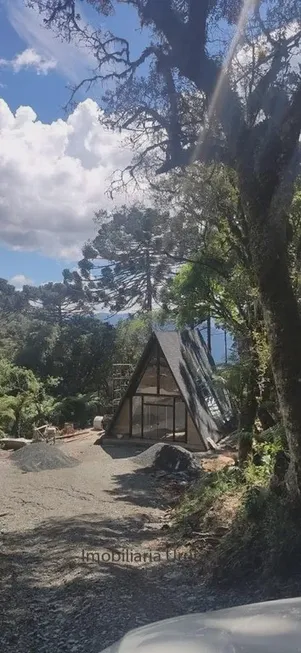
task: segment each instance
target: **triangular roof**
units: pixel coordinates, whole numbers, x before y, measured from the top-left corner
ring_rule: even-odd
[[[213,377],[215,366],[212,356],[208,353],[206,345],[198,329],[179,331],[154,331],[148,342],[129,383],[128,387],[111,422],[108,431],[113,427],[124,403],[125,399],[135,393],[145,370],[155,342],[157,342],[164,356],[196,428],[206,448],[208,448],[207,437],[217,439],[216,435],[218,431],[222,432],[225,425],[232,415],[231,404],[226,392],[216,384]]]

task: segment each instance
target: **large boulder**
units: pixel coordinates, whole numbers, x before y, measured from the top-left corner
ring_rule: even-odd
[[[190,475],[195,475],[200,474],[201,471],[199,462],[195,455],[187,450],[179,446],[167,445],[163,445],[156,454],[153,464],[153,468],[156,470],[161,470],[172,474],[184,472]]]

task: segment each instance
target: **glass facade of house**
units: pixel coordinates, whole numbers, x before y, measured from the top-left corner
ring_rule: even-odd
[[[144,438],[148,440],[160,440],[185,442],[187,438],[187,417],[185,404],[181,397],[179,389],[166,360],[158,344],[155,342],[146,366],[142,374],[135,393],[129,400],[129,405],[123,407],[115,426],[115,432],[125,434],[125,428],[127,423],[127,435],[137,438]]]

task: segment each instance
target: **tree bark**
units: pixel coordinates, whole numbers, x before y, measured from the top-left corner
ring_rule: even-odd
[[[59,302],[57,309],[58,307],[58,324],[60,329],[62,328],[63,324],[62,306]]]
[[[260,405],[259,404],[258,411],[258,417],[260,421],[262,428],[264,431],[274,426],[275,426],[276,423],[274,418],[271,414],[264,406]]]
[[[294,497],[301,496],[301,322],[297,302],[292,289],[287,267],[284,260],[278,259],[273,267],[270,278],[261,274],[259,279],[261,299],[265,314],[266,324],[268,329],[273,373],[282,416],[290,451],[290,464],[287,477],[290,492]]]
[[[251,362],[249,375],[246,384],[241,406],[239,424],[239,429],[242,431],[252,433],[254,430],[258,407],[258,397],[259,393],[258,378],[257,374],[258,370]],[[253,358],[252,352],[251,357]]]
[[[247,432],[253,432],[258,409],[259,387],[259,378],[258,374],[259,368],[259,364],[258,357],[254,341],[252,331],[247,335],[241,336],[237,341],[237,349],[241,363],[244,363],[244,367],[247,372],[247,376],[245,376],[246,372],[244,370],[242,381],[242,392],[240,400],[239,419],[239,430]]]
[[[301,321],[297,301],[293,291],[289,270],[286,236],[286,217],[280,214],[271,216],[272,207],[260,212],[258,201],[254,204],[254,195],[245,198],[245,204],[249,218],[251,251],[254,267],[257,277],[260,296],[270,347],[272,370],[281,413],[289,447],[290,455],[290,462],[287,478],[287,488],[292,499],[301,500]],[[274,211],[278,210],[273,201]]]
[[[250,379],[242,405],[239,423],[239,429],[245,431],[252,432],[254,428],[255,419],[256,419],[258,404],[257,399],[257,385],[252,378]]]
[[[152,306],[153,290],[151,273],[150,254],[149,250],[147,248],[146,253],[146,307],[147,311],[151,312],[152,310]]]
[[[258,408],[258,416],[262,427],[264,431],[276,425],[280,421],[280,417],[279,408],[275,391],[275,387],[273,375],[271,369],[268,369],[267,373],[261,393],[260,400]]]

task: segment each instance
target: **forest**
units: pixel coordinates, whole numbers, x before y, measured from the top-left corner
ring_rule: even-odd
[[[70,421],[80,428],[90,425],[96,413],[112,414],[112,383],[114,363],[129,363],[134,368],[153,328],[179,328],[199,326],[205,322],[214,323],[229,333],[234,343],[226,364],[219,365],[217,369],[228,389],[237,418],[239,432],[252,436],[278,424],[281,418],[271,364],[269,341],[255,278],[251,273],[250,252],[237,218],[239,195],[235,175],[226,169],[207,169],[196,163],[187,175],[172,175],[153,192],[151,205],[137,204],[123,207],[110,213],[98,212],[95,217],[97,232],[95,238],[83,245],[83,254],[76,271],[64,270],[62,282],[50,282],[40,286],[25,286],[19,291],[1,278],[0,291],[1,313],[0,323],[1,353],[0,427],[3,434],[28,436],[34,427],[48,421],[60,426]],[[301,188],[297,179],[288,223],[289,233],[290,273],[295,294],[300,303],[301,223]],[[110,316],[122,315],[115,325],[99,319],[104,307]],[[168,205],[176,188],[176,206],[166,211]],[[210,174],[210,185],[204,183],[204,175]]]
[[[62,283],[49,283],[39,287],[25,287],[19,292],[5,280],[0,279],[1,316],[0,325],[1,358],[0,363],[0,435],[8,434],[17,437],[32,437],[33,428],[49,422],[61,428],[66,421],[81,429],[91,424],[95,415],[112,411],[112,365],[120,359],[133,362],[147,339],[149,323],[143,316],[121,321],[116,328],[94,316],[90,304],[79,299]]]

